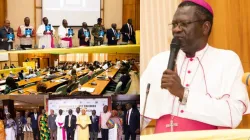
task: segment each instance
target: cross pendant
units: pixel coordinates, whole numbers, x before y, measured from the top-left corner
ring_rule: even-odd
[[[171,132],[173,132],[173,128],[176,126],[178,126],[178,123],[174,123],[172,119],[170,120],[170,124],[167,124],[166,127],[170,127]]]

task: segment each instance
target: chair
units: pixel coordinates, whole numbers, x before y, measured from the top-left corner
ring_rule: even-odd
[[[127,84],[125,89],[122,91],[121,92],[122,94],[126,94],[128,91],[131,85],[132,80],[130,78],[130,80]]]
[[[66,84],[64,85],[63,85],[57,88],[55,92],[59,94],[61,94],[66,95],[67,93],[67,84]]]
[[[91,77],[91,79],[92,79],[97,76],[97,72],[94,72]]]
[[[78,88],[78,86],[80,82],[81,81],[77,81],[74,85],[73,87],[72,85],[71,91],[76,90],[74,89]]]
[[[88,75],[86,75],[80,78],[80,84],[82,85],[88,81]]]
[[[119,94],[121,90],[122,84],[121,80],[119,83],[118,81],[118,85],[117,83],[115,90],[115,94]]]
[[[8,93],[10,93],[20,90],[18,87],[17,89],[12,90]]]
[[[23,87],[25,88],[35,85],[35,83],[30,83],[28,84],[27,84]]]

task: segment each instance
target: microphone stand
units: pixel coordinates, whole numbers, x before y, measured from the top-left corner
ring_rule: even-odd
[[[141,132],[144,124],[144,119],[145,111],[147,103],[147,100],[150,89],[150,83],[148,83],[147,86],[146,94],[146,98],[144,104],[142,118],[140,128],[140,130]]]

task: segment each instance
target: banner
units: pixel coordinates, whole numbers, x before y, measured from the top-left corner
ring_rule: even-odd
[[[108,98],[89,98],[85,99],[64,99],[48,100],[48,114],[50,114],[50,110],[53,109],[55,114],[58,114],[60,108],[61,109],[63,110],[63,115],[68,115],[68,110],[71,109],[72,109],[74,116],[76,113],[76,108],[79,107],[82,111],[82,108],[87,108],[87,110],[86,114],[90,116],[91,116],[92,112],[92,110],[96,110],[96,115],[99,116],[100,116],[100,113],[103,112],[103,106],[108,105]]]

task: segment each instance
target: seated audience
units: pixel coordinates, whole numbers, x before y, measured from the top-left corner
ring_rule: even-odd
[[[42,93],[46,93],[47,85],[46,84],[42,82],[38,82],[36,87],[37,89],[37,91],[40,95]]]
[[[4,95],[5,94],[11,93],[9,92],[18,88],[18,84],[14,82],[16,81],[11,77],[7,77],[6,82],[6,86],[4,91]]]

